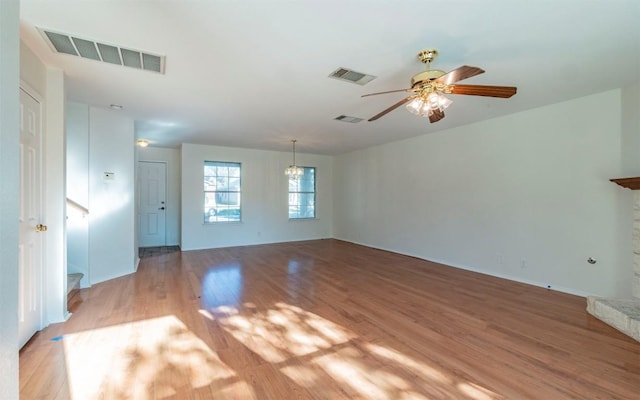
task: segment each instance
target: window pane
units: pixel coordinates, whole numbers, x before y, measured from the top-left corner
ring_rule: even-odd
[[[207,191],[215,190],[215,189],[217,185],[215,179],[216,178],[213,178],[205,176],[204,183],[204,190]]]
[[[299,216],[301,218],[313,218],[314,214],[314,210],[312,206],[310,207],[303,205],[300,207]]]
[[[228,181],[227,186],[228,184],[228,190],[233,191],[240,191],[240,178],[230,178]]]
[[[210,214],[209,218],[210,222],[240,222],[240,209],[236,207],[223,206],[219,206],[214,209],[212,214]]]
[[[289,192],[293,192],[298,191],[298,188],[299,180],[295,178],[291,178],[290,176],[289,181]]]
[[[237,222],[241,221],[241,164],[229,162],[212,162],[206,161],[204,164],[204,219],[205,223],[218,222]]]
[[[313,193],[300,193],[299,196],[299,203],[302,207],[302,205],[307,206],[312,206],[313,208],[315,201],[315,194]]]
[[[304,174],[296,179],[290,178],[289,179],[288,214],[290,219],[307,218],[315,218],[315,168],[311,167],[300,167],[304,169]]]
[[[299,210],[297,206],[289,206],[289,218],[300,218],[299,215]]]

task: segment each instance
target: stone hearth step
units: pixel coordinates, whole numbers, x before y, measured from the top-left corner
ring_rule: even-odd
[[[594,316],[606,323],[638,341],[640,341],[640,299],[616,299],[608,298],[588,297],[587,302],[587,311]]]

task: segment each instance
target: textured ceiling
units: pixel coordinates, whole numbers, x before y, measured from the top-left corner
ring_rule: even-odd
[[[67,99],[105,108],[114,103],[124,105],[122,112],[136,120],[136,137],[149,139],[154,146],[175,147],[183,142],[289,151],[291,138],[297,138],[299,152],[336,154],[446,129],[628,85],[640,79],[640,0],[473,1],[357,1],[353,0],[295,1],[244,0],[240,1],[137,1],[97,0],[91,1],[21,0],[21,37],[45,63],[65,70]],[[432,67],[447,71],[466,64],[483,68],[487,72],[460,83],[518,86],[518,93],[509,100],[467,96],[449,96],[454,102],[447,110],[445,119],[433,125],[401,108],[372,123],[365,120],[406,96],[400,93],[361,98],[361,94],[409,87],[411,76],[425,69],[415,55],[425,48],[437,48],[440,53]],[[52,52],[35,27],[67,33],[85,38],[166,56],[166,74],[157,74]],[[378,77],[364,86],[332,79],[327,76],[341,66]],[[366,119],[354,124],[333,120],[342,114]]]

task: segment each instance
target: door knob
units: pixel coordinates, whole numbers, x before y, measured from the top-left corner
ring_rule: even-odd
[[[42,224],[38,224],[37,226],[36,224],[35,230],[38,232],[43,232],[48,230],[47,226]]]
[[[164,207],[160,207],[159,210],[165,210],[165,207],[163,206]]]

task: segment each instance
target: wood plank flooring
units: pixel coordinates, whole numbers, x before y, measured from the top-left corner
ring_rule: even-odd
[[[142,259],[137,273],[83,289],[68,322],[51,326],[36,335],[20,353],[20,399],[412,399],[640,399],[640,344],[587,314],[583,298],[486,276],[336,240],[302,242],[172,253]]]

